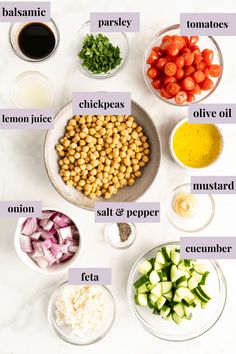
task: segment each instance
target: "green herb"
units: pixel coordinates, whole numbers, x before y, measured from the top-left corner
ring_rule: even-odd
[[[83,59],[82,65],[90,71],[95,74],[99,74],[106,73],[115,68],[120,64],[122,59],[120,55],[120,50],[118,46],[114,47],[106,36],[99,34],[96,37],[91,34],[87,34],[84,39],[82,49],[78,54],[79,58]]]

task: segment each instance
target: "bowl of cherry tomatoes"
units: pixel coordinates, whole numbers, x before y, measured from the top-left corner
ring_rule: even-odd
[[[223,71],[223,57],[220,49],[214,38],[210,36],[180,36],[180,25],[178,24],[166,28],[156,34],[147,46],[143,58],[143,72],[145,81],[149,89],[158,97],[164,101],[174,105],[185,105],[202,101],[213,93],[220,83]]]

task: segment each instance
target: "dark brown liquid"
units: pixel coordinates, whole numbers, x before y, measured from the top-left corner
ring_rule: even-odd
[[[18,41],[19,47],[23,54],[29,58],[34,59],[41,59],[45,58],[50,55],[50,54],[54,49],[56,41],[54,35],[52,31],[48,26],[43,23],[29,23],[23,27],[19,34]]]

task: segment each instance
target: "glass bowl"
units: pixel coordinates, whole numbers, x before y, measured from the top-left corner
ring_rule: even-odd
[[[89,345],[97,342],[107,335],[110,330],[111,329],[115,319],[116,310],[115,309],[115,302],[113,296],[108,288],[104,286],[100,286],[103,290],[106,300],[107,305],[106,306],[106,310],[105,317],[101,325],[97,329],[91,330],[86,331],[83,336],[78,336],[72,333],[70,326],[59,326],[56,321],[55,308],[55,303],[58,295],[61,289],[65,286],[69,285],[68,282],[64,282],[64,283],[57,287],[51,296],[48,306],[48,320],[51,327],[60,339],[71,344],[81,346],[85,345]]]
[[[188,103],[181,104],[177,104],[173,99],[167,99],[161,96],[159,90],[154,89],[152,85],[151,86],[151,81],[146,74],[147,70],[149,66],[146,62],[149,55],[153,47],[160,45],[162,38],[167,35],[180,35],[180,25],[176,24],[168,27],[158,32],[151,40],[146,47],[143,58],[143,65],[142,63],[143,70],[143,74],[145,82],[150,91],[156,96],[162,100],[172,105],[179,106],[187,106]],[[221,65],[222,69],[221,75],[217,78],[210,78],[214,81],[214,86],[211,90],[207,91],[203,91],[200,95],[195,96],[196,100],[192,103],[198,103],[204,100],[208,97],[215,91],[219,84],[221,80],[223,71],[223,57],[219,46],[215,40],[212,36],[201,36],[199,40],[199,46],[201,50],[207,48],[213,50],[214,54],[214,58],[213,63]]]
[[[174,211],[172,206],[175,196],[181,192],[188,194],[191,194],[191,184],[187,183],[181,185],[177,187],[173,190],[171,192],[167,198],[166,203],[166,209],[168,221],[176,228],[182,231],[187,232],[197,232],[202,230],[208,226],[211,222],[214,216],[215,212],[215,203],[212,195],[208,194],[193,194],[197,203],[196,208],[196,212],[191,216],[187,217],[183,217],[179,215]]]
[[[131,223],[128,223],[131,229],[131,233],[129,237],[126,241],[121,241],[120,238],[117,223],[108,223],[105,227],[104,231],[104,235],[105,239],[108,243],[108,244],[117,249],[126,249],[130,247],[134,242],[136,238],[136,229],[135,224]]]
[[[135,293],[133,284],[141,274],[137,272],[137,266],[145,259],[149,259],[155,256],[157,252],[164,246],[172,247],[180,245],[178,241],[160,244],[140,256],[131,269],[128,280],[127,291],[128,300],[131,311],[142,326],[151,334],[163,340],[177,342],[187,341],[198,337],[202,335],[212,328],[218,321],[224,309],[226,301],[227,293],[226,282],[222,271],[218,263],[213,260],[200,260],[200,262],[206,266],[206,268],[210,273],[208,277],[208,282],[209,292],[215,295],[204,310],[200,308],[194,309],[192,320],[182,322],[179,326],[172,321],[165,321],[160,316],[152,314],[151,310],[148,308],[135,305],[134,296]]]
[[[74,39],[73,48],[74,56],[79,66],[80,71],[84,74],[90,77],[98,79],[104,79],[112,77],[118,73],[124,68],[127,63],[129,52],[129,46],[128,39],[125,33],[117,32],[107,32],[103,34],[108,37],[110,41],[116,48],[117,45],[120,49],[120,53],[122,60],[120,64],[114,69],[106,73],[98,74],[93,73],[86,68],[82,64],[83,60],[78,57],[78,54],[82,48],[83,42],[86,35],[91,33],[90,30],[90,21],[83,24],[76,34]],[[96,35],[100,32],[93,32],[94,35]]]
[[[55,22],[51,19],[50,18],[50,22],[41,22],[44,23],[50,28],[54,35],[55,39],[55,44],[54,48],[51,53],[47,56],[43,58],[37,59],[30,58],[23,53],[20,48],[18,42],[18,37],[22,28],[31,22],[24,23],[16,22],[12,23],[9,30],[9,39],[11,47],[15,54],[20,58],[26,61],[31,62],[39,62],[44,61],[51,57],[55,52],[57,49],[60,39],[60,35],[59,30]]]

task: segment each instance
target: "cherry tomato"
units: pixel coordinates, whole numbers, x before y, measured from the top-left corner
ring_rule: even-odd
[[[175,65],[176,64],[178,68],[182,68],[184,65],[184,57],[182,56],[177,56],[175,61]]]
[[[184,65],[187,66],[191,66],[193,64],[194,58],[194,54],[192,53],[185,53],[183,54],[184,60]]]
[[[202,61],[200,63],[196,65],[196,69],[199,71],[204,71],[206,67],[206,63]]]
[[[164,79],[164,83],[165,87],[168,83],[172,83],[176,82],[176,78],[173,76],[165,76]]]
[[[156,89],[160,89],[162,85],[162,80],[158,78],[158,79],[153,80],[152,82],[152,86]]]
[[[192,45],[194,46],[191,46],[191,52],[195,54],[197,54],[195,53],[201,54],[200,48],[196,45]]]
[[[177,68],[176,64],[172,62],[168,62],[168,64],[167,62],[164,68],[164,71],[167,76],[174,76],[176,74]]]
[[[194,54],[194,64],[197,65],[200,63],[201,63],[201,62],[203,58],[201,54],[202,53],[198,53]]]
[[[190,36],[189,43],[190,47],[191,46],[195,45],[198,41],[199,40],[199,36]]]
[[[199,85],[200,84],[195,83],[193,90],[189,90],[188,93],[189,94],[195,95],[196,94],[201,94],[201,89]]]
[[[189,66],[185,68],[184,71],[184,75],[185,77],[190,76],[195,72],[195,68],[193,66]]]
[[[173,35],[172,38],[172,43],[176,45],[180,51],[185,45],[185,41],[183,37],[175,35]]]
[[[187,97],[187,102],[190,103],[195,101],[195,96],[192,94],[188,94]]]
[[[165,51],[172,42],[172,38],[169,36],[166,36],[171,38],[169,38],[164,40],[164,42],[162,39],[162,42],[160,46],[160,49],[163,51]]]
[[[168,40],[168,41],[171,40],[172,42],[172,37],[169,35],[165,35],[162,39],[162,43],[163,43]]]
[[[203,59],[204,61],[207,65],[208,66],[210,66],[212,63],[214,55],[214,52],[210,49],[204,49],[202,52]]]
[[[206,79],[204,81],[200,83],[200,88],[203,90],[209,90],[213,88],[214,84],[212,80],[208,78],[204,78]]]
[[[177,70],[175,76],[177,80],[181,80],[184,76],[184,70],[180,68],[178,69]]]
[[[167,52],[170,56],[174,57],[172,56],[177,56],[179,52],[179,49],[176,44],[172,43],[167,47]]]
[[[157,67],[160,71],[164,70],[164,66],[165,66],[167,62],[166,58],[160,58],[157,62],[156,67],[157,65]]]
[[[192,77],[188,76],[190,77],[187,77],[184,79],[183,80],[181,83],[181,85],[183,89],[189,91],[187,90],[192,90],[194,88],[195,84],[194,79],[193,81]]]
[[[204,81],[205,77],[204,73],[201,71],[195,71],[192,76],[194,80],[196,83],[200,83],[200,82]]]
[[[162,97],[168,99],[172,97],[166,92],[166,91],[164,87],[163,86],[160,90],[160,93]]]
[[[187,99],[187,95],[186,92],[181,90],[181,91],[178,92],[175,97],[175,101],[177,104],[181,104],[185,103]]]
[[[158,54],[153,50],[152,50],[148,58],[146,63],[148,64],[152,64],[156,62],[157,62],[158,58]]]
[[[189,40],[188,36],[182,36],[183,40],[184,38],[185,43],[185,47],[189,47]]]
[[[157,69],[153,67],[151,67],[147,70],[147,74],[149,78],[154,79],[158,77],[159,73]]]
[[[210,74],[209,75],[209,70],[207,67],[204,71],[205,78],[209,78]]]
[[[185,47],[181,50],[181,54],[187,53],[191,53],[191,49],[187,47]]]
[[[209,70],[209,75],[212,77],[218,77],[220,76],[222,71],[221,66],[217,64],[214,64],[210,66],[208,70]]]
[[[173,82],[171,83],[172,82],[168,83],[165,89],[167,93],[168,94],[173,97],[174,96],[179,92],[180,88],[180,86],[176,83]]]

